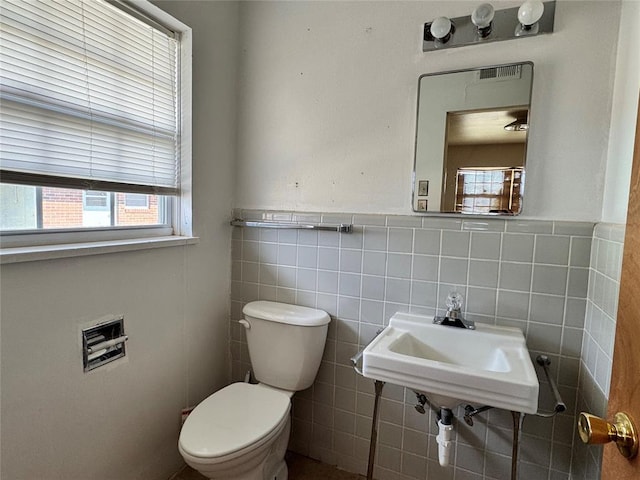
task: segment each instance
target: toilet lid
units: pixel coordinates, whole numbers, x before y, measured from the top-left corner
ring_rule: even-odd
[[[290,398],[282,392],[247,383],[234,383],[209,396],[194,409],[185,422],[180,433],[180,446],[188,454],[198,457],[217,457],[224,456],[247,447],[263,438],[281,423],[290,410]]]

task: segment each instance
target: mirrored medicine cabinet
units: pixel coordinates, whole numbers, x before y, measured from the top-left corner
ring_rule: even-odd
[[[525,166],[533,74],[533,62],[517,63],[422,75],[419,79],[412,208],[415,212],[482,215],[519,215],[523,202]]]

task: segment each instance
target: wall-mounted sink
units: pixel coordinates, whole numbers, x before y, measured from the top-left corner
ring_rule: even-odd
[[[404,386],[424,393],[433,400],[433,395],[447,397],[479,406],[486,405],[524,413],[533,413],[537,412],[539,384],[521,329],[477,324],[474,330],[432,324],[434,317],[407,313],[396,313],[390,320],[389,325],[364,349],[362,373],[366,377]]]

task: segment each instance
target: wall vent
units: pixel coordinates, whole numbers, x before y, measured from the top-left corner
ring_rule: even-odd
[[[486,68],[477,71],[478,81],[496,81],[516,79],[520,79],[522,72],[522,65],[509,65],[505,66]]]

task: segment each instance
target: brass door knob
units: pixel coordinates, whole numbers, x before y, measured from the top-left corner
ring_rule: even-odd
[[[581,412],[578,419],[578,432],[582,441],[587,444],[601,444],[614,441],[623,456],[630,459],[637,455],[639,443],[638,432],[632,420],[629,415],[623,412],[616,413],[614,417],[614,422],[610,423],[603,419],[585,412]]]

